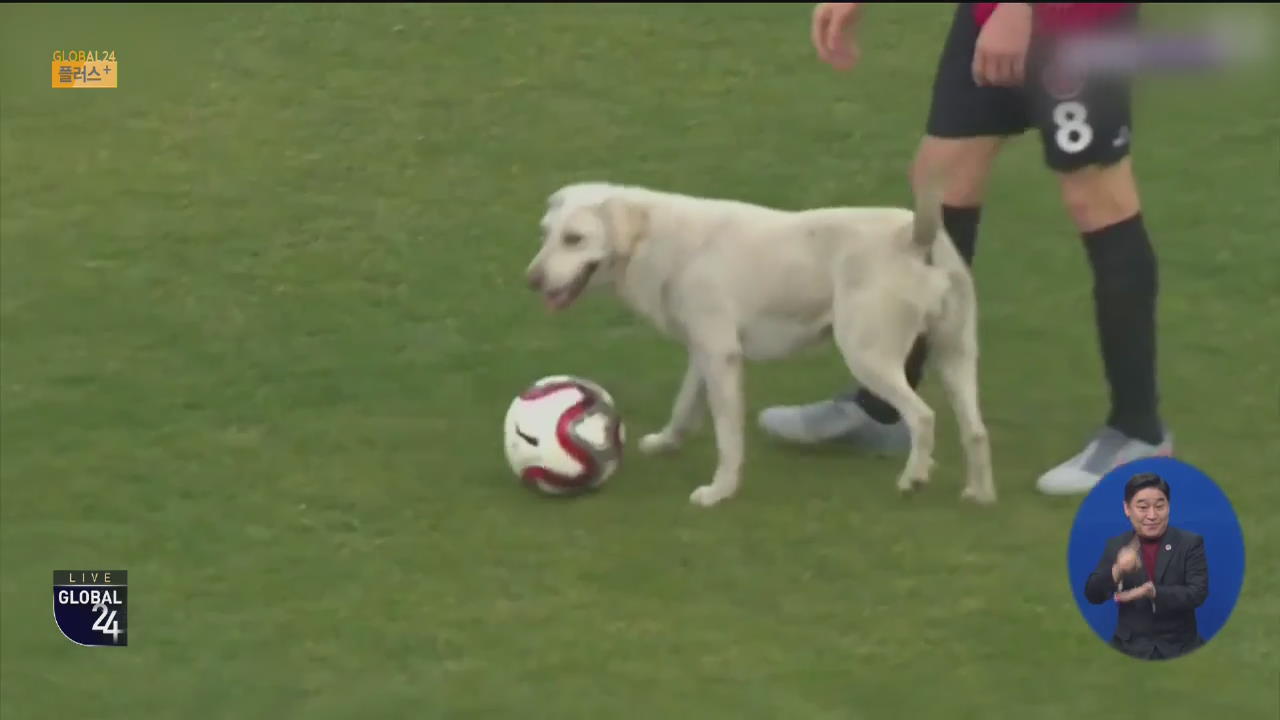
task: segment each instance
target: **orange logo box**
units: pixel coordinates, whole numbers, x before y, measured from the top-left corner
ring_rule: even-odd
[[[52,88],[58,89],[62,88],[77,89],[92,88],[117,89],[118,77],[117,61],[63,61],[53,60],[52,65]]]

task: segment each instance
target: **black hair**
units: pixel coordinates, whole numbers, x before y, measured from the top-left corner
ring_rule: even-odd
[[[1125,487],[1125,504],[1129,503],[1134,496],[1143,489],[1150,487],[1154,487],[1163,493],[1167,501],[1171,501],[1171,491],[1167,482],[1154,472],[1137,473],[1129,479]]]

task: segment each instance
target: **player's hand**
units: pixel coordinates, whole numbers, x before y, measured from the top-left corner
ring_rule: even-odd
[[[856,64],[861,55],[854,35],[860,12],[860,3],[820,3],[814,9],[811,25],[811,39],[819,58],[838,70],[849,70]]]
[[[1142,585],[1132,589],[1116,593],[1114,597],[1117,603],[1129,602],[1138,599],[1155,597],[1155,587],[1153,583],[1149,581]]]
[[[1033,11],[1029,3],[1000,3],[981,30],[976,45],[972,69],[975,83],[980,86],[1019,86],[1024,82],[1027,50],[1030,42]]]

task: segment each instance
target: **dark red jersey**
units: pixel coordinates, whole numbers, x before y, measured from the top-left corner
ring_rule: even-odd
[[[1086,31],[1104,26],[1109,21],[1133,9],[1138,3],[1032,3],[1034,21],[1037,31],[1046,34],[1057,34],[1071,32]],[[972,3],[975,18],[980,28],[990,18],[999,3]]]

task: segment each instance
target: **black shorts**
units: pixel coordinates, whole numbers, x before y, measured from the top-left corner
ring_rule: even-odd
[[[1069,78],[1052,65],[1053,45],[1046,39],[1034,37],[1028,52],[1025,84],[1019,88],[978,87],[973,79],[972,64],[979,31],[971,3],[959,3],[937,67],[926,131],[929,135],[945,138],[1019,135],[1033,127],[1039,132],[1045,164],[1054,171],[1067,172],[1088,166],[1113,164],[1129,155],[1131,126],[1131,87],[1123,76],[1100,75]],[[1137,22],[1134,12],[1116,22],[1130,24]]]

